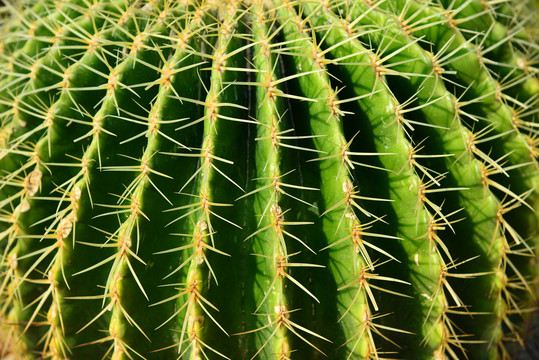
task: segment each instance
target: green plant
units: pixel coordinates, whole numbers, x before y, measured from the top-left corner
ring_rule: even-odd
[[[1,11],[0,63],[0,354],[18,359],[207,359],[380,359],[509,359],[513,342],[521,342],[536,299],[539,185],[539,146],[536,14],[531,1],[464,0],[185,1],[177,0],[25,0],[9,2]]]

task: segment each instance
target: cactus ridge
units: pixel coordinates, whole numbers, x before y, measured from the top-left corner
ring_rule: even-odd
[[[0,355],[20,359],[323,359],[510,359],[517,344],[524,344],[528,321],[534,317],[537,289],[537,251],[539,231],[539,159],[535,13],[527,2],[468,0],[306,0],[198,1],[176,0],[44,0],[9,2],[0,12]]]

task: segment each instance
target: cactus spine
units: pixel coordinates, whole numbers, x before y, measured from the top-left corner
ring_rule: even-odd
[[[539,237],[539,154],[536,13],[531,2],[467,0],[294,0],[196,0],[44,0],[7,3],[0,16],[0,355],[21,359],[384,359],[507,359],[525,342],[537,295],[537,249]]]

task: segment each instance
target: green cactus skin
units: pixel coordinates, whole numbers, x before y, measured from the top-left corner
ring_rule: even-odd
[[[532,2],[467,0],[225,0],[25,0],[9,2],[0,13],[0,357],[16,359],[434,359],[510,359],[528,335],[526,326],[534,316],[538,285],[537,252],[539,241],[539,145],[536,11]]]

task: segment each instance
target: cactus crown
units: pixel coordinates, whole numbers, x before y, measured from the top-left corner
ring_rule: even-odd
[[[521,342],[536,299],[539,185],[539,148],[536,13],[527,1],[441,0],[255,0],[251,1],[123,0],[9,0],[0,15],[0,354],[18,359],[320,359],[465,359],[510,358],[513,341]]]

